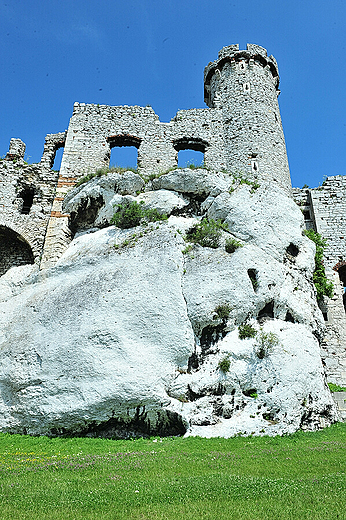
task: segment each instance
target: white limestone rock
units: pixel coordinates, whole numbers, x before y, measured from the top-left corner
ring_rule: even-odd
[[[235,434],[282,434],[300,429],[314,429],[331,424],[338,416],[324,377],[318,342],[324,331],[323,319],[316,302],[312,279],[314,244],[302,235],[301,213],[285,194],[262,187],[253,193],[245,186],[231,193],[215,191],[205,208],[210,218],[222,218],[229,225],[229,232],[224,231],[220,247],[213,249],[194,245],[188,249],[183,235],[202,217],[169,216],[169,220],[124,230],[111,226],[77,236],[53,269],[39,272],[34,268],[15,268],[0,279],[0,431],[55,435],[67,433],[78,435],[131,436],[147,434],[172,435],[178,434],[228,437]],[[183,206],[186,201],[179,193],[193,193],[207,197],[224,175],[214,176],[206,189],[199,188],[196,170],[184,170],[180,181],[176,175],[168,194],[166,185],[136,198],[160,210]],[[96,183],[71,195],[68,203],[82,219],[84,203],[102,193],[103,204],[86,218],[91,228],[103,212],[107,221],[109,206],[125,199],[135,200],[134,195],[116,193],[110,189],[106,198],[101,186]],[[239,340],[238,327],[245,323],[252,324],[258,332],[256,338]],[[224,249],[225,240],[234,235],[244,245],[231,254]],[[275,334],[260,357],[257,343],[262,333]],[[218,364],[226,358],[230,360],[230,370],[223,373]],[[193,183],[178,184],[192,172]]]
[[[145,209],[155,209],[161,214],[165,214],[170,215],[174,209],[180,209],[187,206],[190,203],[182,197],[177,194],[176,192],[162,189],[155,191],[151,191],[140,194],[136,199],[137,202],[142,203]]]
[[[162,189],[171,190],[182,193],[188,193],[207,197],[210,194],[215,196],[224,191],[228,191],[233,182],[232,178],[230,176],[219,173],[211,172],[202,168],[193,169],[187,168],[175,170],[160,176],[152,181],[152,185],[154,190]]]
[[[314,265],[314,248],[311,248],[311,241],[303,235],[303,216],[300,210],[293,200],[285,195],[283,191],[270,185],[264,185],[252,192],[251,188],[245,184],[232,193],[223,192],[216,198],[207,211],[208,218],[224,220],[232,234],[238,238],[249,243],[255,244],[279,261],[283,261],[291,244],[299,251],[294,257],[295,266],[304,269],[312,269]]]

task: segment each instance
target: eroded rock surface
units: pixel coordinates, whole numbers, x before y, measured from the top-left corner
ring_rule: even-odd
[[[0,278],[0,430],[11,432],[56,435],[68,434],[131,437],[138,435],[172,435],[231,436],[235,434],[279,434],[329,425],[337,419],[337,412],[325,380],[319,347],[324,328],[323,318],[316,302],[312,279],[315,246],[302,233],[302,214],[292,200],[280,190],[264,185],[256,189],[248,185],[238,185],[226,174],[184,169],[163,175],[146,185],[137,174],[95,179],[71,192],[65,202],[65,210],[70,212],[76,237],[54,268],[39,272],[36,266],[15,267]],[[124,199],[137,201],[168,215],[169,219],[124,230],[108,225],[115,209]],[[188,248],[183,236],[203,217],[223,220],[229,228],[222,231],[219,247],[213,249],[195,244]],[[250,325],[258,332],[254,338],[239,339],[239,326]],[[243,245],[231,253],[226,252],[225,243],[228,238],[235,238]]]

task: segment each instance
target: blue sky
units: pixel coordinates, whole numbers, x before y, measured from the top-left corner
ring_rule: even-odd
[[[26,143],[28,162],[39,162],[42,153],[45,134],[66,130],[75,101],[114,105],[151,105],[162,121],[169,121],[178,109],[203,108],[203,71],[208,62],[216,59],[219,49],[234,42],[245,48],[247,42],[264,46],[278,61],[281,80],[281,94],[279,98],[293,186],[317,186],[325,175],[345,174],[346,122],[345,88],[346,80],[346,51],[345,46],[346,0],[315,1],[231,0],[141,0],[100,0],[96,1],[84,0],[0,0],[0,115],[0,156],[7,153],[10,137],[19,137]]]

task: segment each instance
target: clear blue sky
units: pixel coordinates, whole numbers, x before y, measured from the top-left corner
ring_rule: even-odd
[[[19,137],[26,143],[29,162],[39,162],[42,153],[45,134],[66,130],[74,101],[114,105],[151,105],[162,121],[169,121],[179,109],[205,107],[203,99],[203,71],[208,62],[217,58],[217,53],[224,46],[237,42],[244,49],[247,42],[264,46],[278,61],[281,79],[281,94],[279,98],[293,185],[319,185],[325,175],[346,174],[346,115],[345,100],[346,78],[346,0],[316,0],[256,0],[140,0],[68,0],[0,0],[0,115],[0,156],[7,153],[10,137]]]

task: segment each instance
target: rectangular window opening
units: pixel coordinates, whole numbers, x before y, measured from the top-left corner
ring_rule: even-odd
[[[57,149],[55,153],[54,163],[53,164],[52,169],[56,171],[60,171],[62,158],[64,150],[64,147],[61,147]]]
[[[199,151],[197,151],[190,149],[183,149],[185,150],[180,150],[178,153],[178,167],[184,168],[187,167],[194,167],[203,166],[204,164],[204,153]]]
[[[114,146],[111,150],[110,163],[110,167],[118,167],[125,168],[137,169],[138,151],[137,147],[133,146]]]

